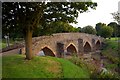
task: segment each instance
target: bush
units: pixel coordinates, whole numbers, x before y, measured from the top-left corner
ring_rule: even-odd
[[[102,79],[100,78],[105,79],[114,79],[112,80],[117,79],[119,79],[120,78],[119,75],[117,75],[114,73],[110,71],[105,68],[104,67],[100,73],[96,72],[94,72],[92,73],[90,78],[95,79],[97,78]]]
[[[90,74],[96,72],[98,72],[97,67],[91,63],[87,62],[84,60],[76,56],[71,56],[73,57],[68,60],[70,61],[76,65],[83,68],[89,72]]]

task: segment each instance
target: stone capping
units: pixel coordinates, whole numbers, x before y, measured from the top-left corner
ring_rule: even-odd
[[[94,38],[98,37],[99,36],[90,34],[82,33],[55,33],[57,34],[53,34],[49,36],[44,36],[34,37],[32,38],[33,42],[33,44],[37,41],[44,39],[47,39],[59,36],[67,35],[74,34],[87,36],[90,36]],[[101,36],[100,38],[102,38]]]
[[[57,34],[53,34],[49,36],[44,36],[34,37],[32,38],[32,42],[33,46],[38,42],[45,39],[56,38],[60,36],[61,36],[65,37],[66,35],[70,35],[74,34],[75,35],[79,35],[84,37],[85,36],[89,36],[93,38],[94,39],[99,39],[99,38],[103,40],[105,39],[96,35],[89,34],[83,33],[55,33]],[[25,41],[24,40],[20,42],[10,46],[6,48],[4,48],[1,50],[0,51],[4,52],[15,49],[20,48],[25,48]],[[65,36],[63,36],[63,35],[64,35]]]

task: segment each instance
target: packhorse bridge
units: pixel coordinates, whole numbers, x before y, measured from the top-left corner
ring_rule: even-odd
[[[84,54],[95,51],[100,49],[102,44],[103,38],[93,35],[89,34],[81,33],[56,33],[58,34],[54,34],[50,36],[46,36],[34,37],[33,40],[33,53],[36,55],[40,54],[41,51],[44,52],[45,55],[49,56],[62,57],[64,55],[75,55],[73,54],[77,55]]]

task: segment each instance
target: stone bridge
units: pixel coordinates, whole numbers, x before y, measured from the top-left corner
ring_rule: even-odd
[[[50,36],[48,36],[34,37],[33,40],[33,53],[36,55],[40,54],[41,51],[44,52],[45,55],[49,56],[62,57],[64,55],[73,55],[71,54],[75,55],[74,54],[78,55],[83,54],[90,52],[92,52],[100,49],[101,47],[101,43],[102,45],[103,38],[93,35],[89,34],[81,33],[56,33],[58,34],[54,34]]]

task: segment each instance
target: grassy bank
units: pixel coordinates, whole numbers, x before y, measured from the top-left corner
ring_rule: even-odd
[[[52,57],[38,57],[38,56],[36,57],[32,60],[26,61],[28,60],[24,60],[24,56],[22,55],[15,55],[11,56],[4,56],[3,59],[3,66],[2,64],[3,70],[3,78],[89,78],[89,74],[85,71],[84,70],[84,69],[79,67],[75,65],[69,61],[64,59]]]
[[[109,62],[105,61],[104,64],[106,68],[116,75],[117,76],[117,75],[120,76],[118,75],[120,73],[116,72],[119,67],[118,65],[120,63],[120,53],[119,52],[120,41],[119,40],[120,40],[120,38],[111,38],[111,39],[107,39],[105,40],[106,47],[104,48],[104,50],[102,50],[102,53],[104,56],[106,56]],[[110,62],[110,63],[109,63]]]
[[[110,39],[106,39],[105,43],[106,45],[106,46],[102,52],[102,53],[114,62],[115,62],[115,63],[119,61],[119,54],[120,56],[119,51],[120,42],[117,41],[120,40],[120,39],[116,38],[112,38]]]

